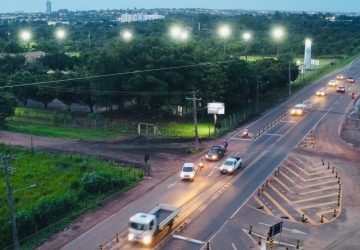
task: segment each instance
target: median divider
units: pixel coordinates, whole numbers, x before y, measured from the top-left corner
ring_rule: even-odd
[[[264,133],[269,129],[276,125],[279,121],[287,115],[287,113],[285,113],[281,114],[281,115],[277,117],[272,119],[272,121],[264,126],[259,130],[253,134],[253,139],[254,141],[257,137],[261,137],[259,136]]]

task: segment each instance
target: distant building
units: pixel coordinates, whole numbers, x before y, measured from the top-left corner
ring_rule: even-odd
[[[51,14],[51,3],[52,2],[48,1],[46,3],[46,14],[49,14],[47,15]]]
[[[143,21],[147,21],[160,19],[164,19],[165,17],[166,16],[155,14],[153,14],[149,15],[140,13],[135,14],[131,14],[125,13],[127,14],[123,14],[119,17],[116,19],[122,23],[136,22]]]

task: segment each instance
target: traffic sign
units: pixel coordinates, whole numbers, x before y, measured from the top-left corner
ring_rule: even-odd
[[[283,221],[280,222],[270,227],[268,236],[271,237],[277,234],[282,232],[283,222]]]

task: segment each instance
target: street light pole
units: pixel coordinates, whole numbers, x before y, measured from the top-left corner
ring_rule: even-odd
[[[8,203],[10,215],[10,218],[12,226],[13,241],[14,247],[15,250],[19,250],[20,248],[18,238],[16,222],[13,195],[10,183],[9,175],[9,171],[10,169],[8,164],[12,157],[8,155],[1,155],[0,153],[0,159],[2,167],[4,171],[5,180],[6,184],[7,196]]]
[[[192,91],[192,98],[185,98],[188,100],[192,100],[193,102],[193,109],[194,127],[195,144],[196,152],[198,149],[199,140],[198,133],[198,128],[197,111],[197,101],[203,100],[201,98],[197,98],[196,95],[196,91]]]
[[[289,60],[288,65],[288,70],[289,84],[289,95],[290,97],[292,92],[291,85],[291,60]]]

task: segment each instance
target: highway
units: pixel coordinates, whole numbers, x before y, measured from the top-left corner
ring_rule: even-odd
[[[234,243],[241,228],[226,237],[218,237],[224,230],[231,231],[227,229],[229,221],[236,216],[245,203],[264,182],[293,149],[315,126],[326,118],[329,113],[337,112],[341,115],[352,101],[350,94],[359,83],[352,85],[346,84],[348,89],[345,94],[335,93],[335,88],[329,90],[328,96],[318,97],[314,96],[315,91],[335,77],[336,73],[326,77],[307,87],[285,102],[258,119],[248,126],[251,133],[256,133],[266,128],[255,140],[244,140],[238,135],[233,135],[229,140],[229,151],[226,156],[237,155],[243,157],[245,165],[234,175],[220,175],[218,168],[222,162],[207,162],[206,167],[196,178],[194,182],[184,182],[180,180],[179,174],[174,175],[149,192],[100,223],[67,245],[62,249],[98,249],[100,244],[115,249],[134,249],[135,245],[127,243],[126,232],[129,217],[138,211],[148,211],[159,203],[166,203],[177,207],[181,207],[182,211],[175,222],[175,228],[185,224],[184,230],[174,232],[178,237],[161,237],[155,247],[163,249],[200,249],[209,241],[212,245],[212,240],[216,238],[216,245],[227,246],[222,249],[232,249],[228,237],[232,238]],[[294,117],[286,114],[290,107],[307,99],[312,103],[313,109],[302,116]],[[353,77],[357,79],[359,75],[360,61],[358,60],[346,68],[343,73],[351,72]],[[119,243],[114,241],[116,233],[119,233]],[[140,249],[139,244],[135,248]],[[241,245],[241,241],[236,243]]]

